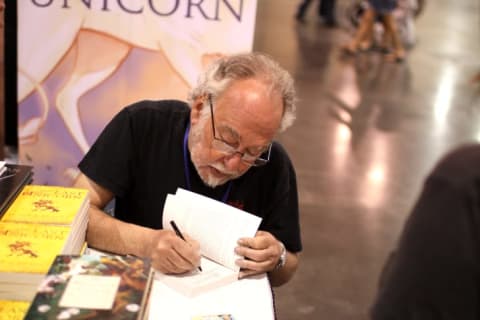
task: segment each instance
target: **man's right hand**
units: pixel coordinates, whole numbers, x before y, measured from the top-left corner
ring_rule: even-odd
[[[157,230],[121,221],[105,213],[101,210],[113,199],[113,193],[91,180],[82,173],[77,178],[74,187],[88,189],[90,198],[89,219],[86,238],[89,246],[100,250],[120,254],[130,254],[151,259],[153,267],[157,270],[164,273],[183,273],[197,268],[200,264],[200,248],[198,243],[184,234],[186,241],[177,236],[174,231],[168,230]]]
[[[168,230],[155,230],[149,250],[149,256],[152,261],[152,266],[157,270],[163,273],[173,273],[177,274],[186,272],[196,269],[200,264],[200,247],[197,241],[194,240],[186,235],[184,240],[177,236],[174,231]]]

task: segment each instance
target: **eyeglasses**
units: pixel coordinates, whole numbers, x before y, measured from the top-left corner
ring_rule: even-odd
[[[238,153],[241,157],[240,159],[245,163],[252,166],[264,166],[269,160],[272,146],[272,142],[265,148],[261,151],[256,153],[242,152],[239,151],[234,147],[230,144],[216,136],[216,133],[214,120],[213,105],[211,96],[208,97],[210,107],[211,119],[213,135],[212,147],[216,150],[224,154],[224,155],[231,156]]]

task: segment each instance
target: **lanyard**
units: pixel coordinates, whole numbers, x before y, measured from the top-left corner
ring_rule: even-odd
[[[189,166],[188,151],[187,153],[188,137],[190,128],[190,124],[188,124],[184,135],[183,144],[183,148],[184,168],[187,187],[187,188],[190,192],[191,190],[190,171]],[[233,181],[229,181],[227,188],[221,200],[224,203],[226,203],[233,183]]]

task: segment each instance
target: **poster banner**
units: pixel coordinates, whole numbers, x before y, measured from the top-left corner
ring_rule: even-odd
[[[18,2],[18,117],[19,163],[35,166],[34,184],[71,185],[78,174],[77,165],[106,124],[116,113],[129,104],[142,99],[175,99],[186,100],[189,89],[195,84],[198,75],[212,60],[222,55],[252,50],[257,0],[23,0]]]

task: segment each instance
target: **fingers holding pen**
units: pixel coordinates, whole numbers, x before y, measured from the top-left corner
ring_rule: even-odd
[[[183,266],[186,268],[182,268],[183,272],[192,270],[196,268],[200,265],[200,261],[201,257],[200,252],[200,248],[199,243],[186,235],[184,240],[178,238],[172,242],[172,248],[175,253],[172,257],[174,264],[179,266]]]
[[[152,264],[154,268],[163,273],[182,273],[193,270],[199,266],[200,262],[200,246],[196,241],[186,235],[184,240],[180,238],[171,230],[158,230],[153,240],[150,256],[152,260]]]

